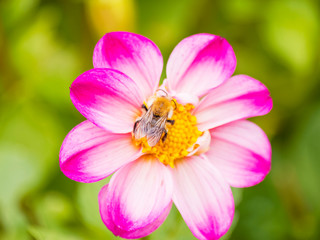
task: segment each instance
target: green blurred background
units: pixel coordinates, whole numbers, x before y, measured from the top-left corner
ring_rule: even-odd
[[[236,202],[236,212],[233,225],[224,239],[250,240],[305,239],[320,239],[320,80],[319,1],[269,0],[223,0],[215,1],[207,0],[163,1],[134,0],[0,0],[0,213],[0,239],[10,240],[31,239],[61,240],[76,239],[116,239],[101,222],[98,210],[97,195],[100,188],[107,180],[92,184],[76,183],[60,173],[58,155],[60,147],[66,133],[84,119],[71,102],[69,95],[69,87],[74,79],[83,72],[92,68],[92,55],[95,44],[106,32],[123,30],[136,32],[153,40],[160,48],[166,61],[174,46],[183,38],[196,33],[205,32],[222,36],[230,42],[237,56],[236,74],[243,73],[260,80],[270,89],[274,102],[274,108],[270,114],[253,120],[265,130],[271,141],[273,149],[272,171],[260,185],[245,189],[233,189]],[[195,239],[174,207],[165,223],[147,239]]]

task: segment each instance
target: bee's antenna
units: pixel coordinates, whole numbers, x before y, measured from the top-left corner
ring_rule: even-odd
[[[175,109],[174,110],[178,109],[177,108],[177,105],[174,99],[170,100],[173,101],[175,105]]]
[[[156,92],[161,91],[165,93],[166,95],[167,97],[168,95],[168,94],[165,90],[161,89],[157,89]]]

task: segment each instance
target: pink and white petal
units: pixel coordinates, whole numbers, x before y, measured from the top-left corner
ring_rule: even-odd
[[[107,199],[108,191],[108,184],[101,189],[98,196],[100,213],[103,222],[107,227],[115,236],[119,236],[123,238],[132,239],[140,238],[144,237],[148,235],[154,231],[164,222],[168,215],[171,209],[172,205],[172,203],[171,203],[167,206],[163,212],[157,219],[145,226],[137,229],[136,230],[128,231],[122,229],[116,226],[110,214],[108,207]]]
[[[209,150],[211,139],[211,135],[209,131],[205,131],[200,137],[198,137],[197,141],[188,149],[189,153],[187,156],[191,156],[195,154],[199,155]]]
[[[71,85],[70,92],[72,102],[82,115],[95,124],[109,131],[116,133],[127,133],[132,131],[135,120],[141,113],[141,106],[144,100],[144,99],[140,90],[134,81],[125,75],[118,71],[110,69],[101,69],[97,68],[88,71],[79,76]]]
[[[163,61],[161,53],[157,46],[152,41],[145,37],[137,34],[126,32],[111,32],[103,36],[98,42],[94,50],[93,59],[93,64],[95,68],[112,68],[121,71],[135,81],[138,86],[142,89],[145,99],[153,94],[158,86],[163,66]]]
[[[172,177],[169,168],[164,165],[152,156],[145,155],[139,159],[125,166],[114,174],[108,186],[108,190],[105,198],[105,202],[107,210],[107,215],[108,222],[107,227],[116,226],[110,229],[115,234],[120,234],[121,231],[128,232],[134,232],[140,229],[145,228],[159,219],[163,220],[163,216],[169,206],[171,206],[173,188]],[[150,228],[153,230],[156,228]]]
[[[208,160],[204,155],[187,158],[177,163],[172,171],[173,172],[174,186],[173,201],[194,236],[201,240],[214,239],[218,239],[228,231],[232,222],[234,214],[234,205],[233,196],[230,187],[219,172]]]
[[[142,154],[140,149],[134,146],[131,141],[131,134],[116,134],[108,132],[103,129],[96,126],[89,121],[84,121],[71,130],[63,142],[59,155],[61,171],[68,177],[73,180],[81,182],[93,182],[101,180],[111,174],[119,168],[124,165],[139,158]]]
[[[273,103],[268,90],[261,82],[245,75],[236,75],[218,87],[210,91],[200,102],[193,112],[197,118],[198,126],[199,130],[204,131],[233,121],[267,114],[272,108]]]
[[[169,58],[167,65],[167,71],[168,89],[172,95],[180,93],[185,95],[187,94],[201,97],[206,94],[209,90],[216,87],[229,78],[234,72],[236,65],[236,57],[230,44],[222,37],[210,34],[196,34],[182,40],[175,48]]]
[[[245,120],[239,120],[210,130],[211,136],[212,138],[210,148],[205,154],[213,165],[221,172],[229,184],[234,187],[249,187],[257,184],[261,182],[269,172],[271,167],[271,146],[269,141],[262,129],[252,122]]]
[[[178,103],[183,104],[181,105],[191,104],[195,106],[199,104],[199,100],[201,99],[195,95],[193,95],[189,93],[176,93],[172,94],[172,95]]]

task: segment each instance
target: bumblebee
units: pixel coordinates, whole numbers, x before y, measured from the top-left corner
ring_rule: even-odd
[[[173,114],[174,108],[175,110],[176,104],[175,102],[165,91],[166,95],[164,96],[154,96],[150,103],[149,109],[144,103],[141,108],[145,110],[143,114],[140,118],[138,118],[134,125],[133,132],[134,136],[136,140],[146,137],[149,146],[152,147],[156,145],[160,140],[165,141],[168,131],[166,125],[168,123],[173,125],[175,120],[170,120]]]

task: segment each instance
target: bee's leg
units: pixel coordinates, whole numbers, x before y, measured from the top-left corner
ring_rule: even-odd
[[[163,143],[166,139],[167,137],[167,131],[168,130],[164,129],[164,136],[162,137],[162,141]]]
[[[135,132],[137,125],[141,120],[138,120],[134,123],[133,132]]]
[[[175,123],[175,120],[171,120],[167,119],[166,121],[172,125]]]
[[[146,105],[144,104],[143,103],[141,107],[147,111],[148,111],[148,109]]]

